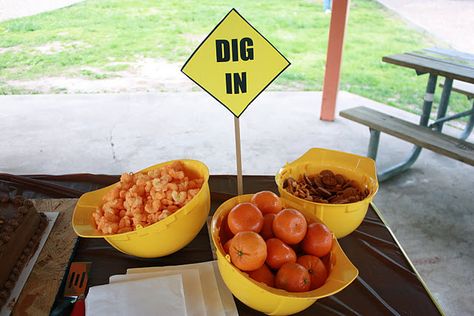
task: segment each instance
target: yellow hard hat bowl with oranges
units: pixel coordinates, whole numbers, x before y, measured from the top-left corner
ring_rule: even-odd
[[[252,195],[241,195],[228,200],[219,207],[212,218],[211,227],[212,239],[216,249],[219,271],[226,285],[239,300],[253,309],[272,315],[286,315],[298,312],[312,305],[316,300],[336,293],[351,283],[358,276],[358,271],[345,255],[333,233],[313,213],[286,207],[285,202],[272,192],[263,191]]]

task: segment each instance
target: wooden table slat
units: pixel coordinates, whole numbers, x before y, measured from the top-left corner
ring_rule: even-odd
[[[424,73],[431,73],[442,76],[467,82],[474,83],[474,68],[452,64],[441,61],[419,56],[407,54],[397,54],[395,55],[385,56],[381,59],[385,62],[405,67],[411,68]]]
[[[467,53],[459,51],[441,48],[436,47],[433,47],[429,48],[423,49],[423,51],[432,53],[436,54],[440,56],[449,56],[450,58],[454,58],[461,59],[473,65],[474,67],[474,55]]]

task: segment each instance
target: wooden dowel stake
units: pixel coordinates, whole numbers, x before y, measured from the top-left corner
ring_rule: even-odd
[[[243,182],[242,171],[241,150],[240,131],[240,127],[239,118],[238,118],[234,116],[235,137],[236,151],[237,176],[237,189],[238,195],[242,195],[243,193]]]

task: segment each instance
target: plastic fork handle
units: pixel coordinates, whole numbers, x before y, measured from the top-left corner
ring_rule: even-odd
[[[73,311],[72,309],[71,316],[84,316],[85,314],[85,300],[83,299],[78,299],[74,304]]]

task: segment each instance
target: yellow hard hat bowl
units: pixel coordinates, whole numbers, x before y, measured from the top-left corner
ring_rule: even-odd
[[[290,207],[313,214],[324,223],[327,225],[337,238],[341,238],[353,232],[362,222],[367,212],[369,205],[373,199],[378,190],[378,185],[375,161],[369,158],[343,152],[332,150],[315,148],[311,149],[298,159],[285,165],[277,174],[275,179],[282,199],[285,200],[286,204]],[[283,188],[284,181],[290,177],[298,180],[303,174],[310,175],[316,174],[326,169],[341,174],[347,178],[356,181],[363,188],[369,189],[369,195],[363,200],[357,202],[345,204],[330,204],[311,202],[293,195]]]
[[[328,278],[325,284],[319,288],[312,291],[297,293],[288,292],[283,290],[270,287],[263,283],[255,281],[249,277],[247,273],[241,271],[230,262],[230,257],[225,252],[222,245],[220,232],[222,224],[230,210],[236,205],[243,202],[249,202],[253,195],[242,195],[228,200],[219,207],[213,216],[211,224],[211,230],[212,240],[216,250],[219,271],[225,283],[235,297],[248,306],[261,312],[271,315],[287,315],[296,313],[305,309],[311,305],[318,299],[332,295],[340,291],[350,284],[358,276],[358,271],[345,254],[335,238],[333,240],[333,247],[330,253],[330,270]],[[308,221],[319,222],[317,218],[313,213],[301,210]]]
[[[204,163],[194,160],[178,160],[183,163],[186,173],[203,178],[204,182],[199,192],[183,207],[164,219],[146,227],[139,227],[134,231],[119,234],[107,235],[100,234],[96,229],[92,215],[102,202],[102,197],[117,184],[112,185],[102,189],[86,193],[77,201],[72,220],[72,226],[77,235],[84,238],[103,238],[111,245],[121,252],[138,257],[151,258],[166,256],[179,250],[191,242],[200,231],[207,219],[210,209],[209,171]],[[164,162],[139,171],[145,172],[165,166],[173,163],[174,161]]]

